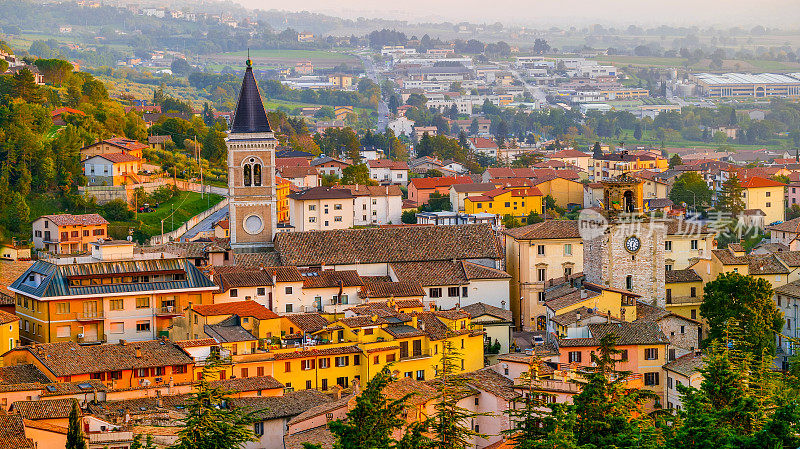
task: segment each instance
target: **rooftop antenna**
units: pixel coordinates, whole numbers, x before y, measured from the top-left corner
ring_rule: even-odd
[[[247,68],[251,68],[252,67],[252,63],[250,57],[250,53],[249,48],[248,46],[247,53],[247,60],[246,62]]]

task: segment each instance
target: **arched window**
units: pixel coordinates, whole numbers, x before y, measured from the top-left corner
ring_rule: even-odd
[[[251,186],[251,180],[252,182],[251,175],[251,165],[249,164],[245,164],[244,167],[244,186]]]
[[[254,164],[253,169],[253,181],[254,186],[261,186],[261,164]]]

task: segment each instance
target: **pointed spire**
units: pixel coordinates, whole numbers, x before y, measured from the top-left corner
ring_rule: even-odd
[[[231,127],[231,133],[258,133],[271,132],[271,130],[261,98],[259,89],[253,74],[251,61],[248,48],[248,58],[246,64],[246,69]]]

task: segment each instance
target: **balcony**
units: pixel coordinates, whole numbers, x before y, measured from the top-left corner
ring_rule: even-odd
[[[419,359],[424,358],[428,358],[432,356],[430,351],[420,351],[422,352],[418,352],[410,354],[402,354],[401,352],[400,359],[401,361]]]
[[[183,310],[178,307],[174,306],[164,306],[160,308],[156,308],[155,315],[159,317],[167,317],[184,316]]]
[[[86,432],[90,445],[120,442],[132,442],[134,437],[132,431],[108,431],[104,432]]]
[[[96,321],[100,321],[104,320],[104,315],[103,311],[94,311],[92,312],[76,313],[76,320],[81,322]]]

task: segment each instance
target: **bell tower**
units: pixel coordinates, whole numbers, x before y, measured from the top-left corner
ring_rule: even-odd
[[[272,246],[276,228],[277,217],[276,213],[275,150],[277,142],[271,129],[261,98],[260,92],[253,74],[251,61],[248,57],[241,89],[230,129],[226,140],[227,152],[229,215],[231,247],[245,252],[254,251]]]

